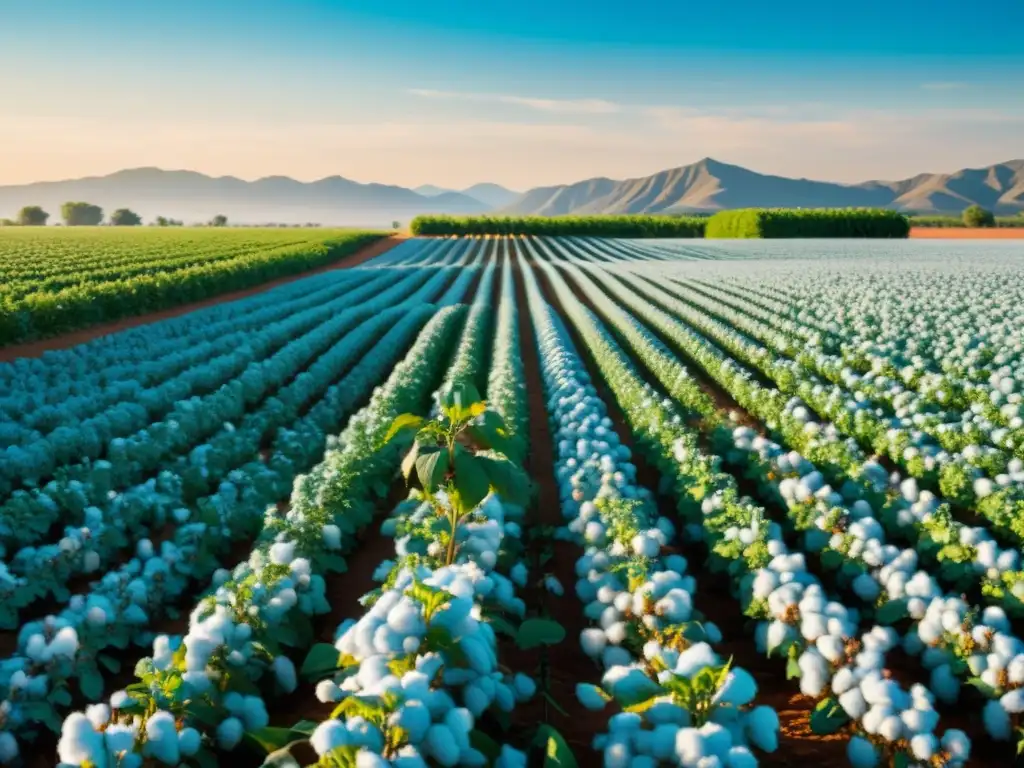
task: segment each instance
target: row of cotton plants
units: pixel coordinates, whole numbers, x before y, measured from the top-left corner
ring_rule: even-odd
[[[542,374],[557,453],[555,469],[568,534],[585,549],[576,565],[578,597],[586,603],[585,614],[600,625],[583,631],[580,641],[584,652],[600,665],[601,686],[581,681],[576,691],[585,707],[601,710],[613,699],[627,710],[609,718],[608,731],[594,741],[609,768],[640,764],[718,765],[736,768],[758,765],[750,746],[772,752],[777,746],[778,717],[770,707],[752,707],[757,687],[747,671],[723,662],[711,647],[721,636],[714,624],[699,624],[693,606],[694,578],[684,575],[688,564],[681,555],[662,555],[662,549],[675,538],[674,525],[654,511],[650,493],[637,485],[628,449],[620,444],[606,412],[564,330],[543,301],[532,273],[523,261],[531,312],[542,364]]]
[[[227,352],[145,390],[133,393],[126,402],[118,402],[82,422],[59,427],[50,434],[24,446],[9,446],[0,458],[0,481],[11,487],[37,484],[60,470],[60,478],[67,482],[87,479],[91,461],[102,458],[127,462],[151,462],[182,440],[196,442],[204,438],[191,423],[213,409],[207,403],[222,397],[225,387],[232,386],[239,390],[234,399],[244,395],[247,402],[258,402],[261,384],[258,368],[245,377],[248,370],[269,359],[295,339],[313,331],[339,312],[380,292],[390,282],[383,276],[359,288],[343,291],[330,301],[322,302],[275,322],[237,334]]]
[[[868,498],[890,534],[914,544],[919,554],[939,570],[939,576],[955,589],[974,588],[1015,616],[1024,612],[1024,576],[1017,551],[999,546],[986,529],[960,524],[930,492],[919,489],[913,479],[904,480],[896,473],[888,475],[883,467],[865,455],[854,441],[842,437],[833,425],[816,423],[798,399],[788,399],[776,391],[765,389],[729,358],[719,353],[699,336],[655,306],[639,298],[606,273],[601,274],[604,286],[617,298],[693,358],[749,412],[784,436],[788,445],[804,452],[821,467],[828,479],[854,498]],[[706,419],[715,417],[713,404],[693,387],[685,387],[683,392],[674,392],[674,397],[698,397],[684,402]],[[589,292],[600,300],[604,293],[593,286]]]
[[[95,583],[89,593],[71,598],[68,608],[59,615],[24,625],[19,634],[18,653],[0,664],[0,692],[8,701],[7,725],[22,739],[31,740],[40,727],[60,727],[60,714],[71,701],[72,682],[86,699],[97,699],[102,690],[104,673],[120,671],[117,649],[153,642],[148,627],[161,618],[177,616],[174,605],[191,594],[218,569],[232,541],[254,537],[273,509],[273,503],[287,494],[298,472],[310,466],[318,457],[310,445],[323,445],[323,429],[336,428],[387,374],[434,312],[430,306],[392,310],[359,328],[350,341],[355,352],[349,355],[346,368],[372,344],[372,348],[304,417],[280,432],[267,462],[253,460],[228,473],[215,493],[199,500],[192,514],[180,498],[167,497],[168,507],[177,510],[171,521],[169,538],[157,546],[147,539],[140,541],[133,558]],[[75,641],[62,656],[54,656],[48,649],[59,638]],[[223,570],[215,582],[228,574]]]
[[[898,758],[940,765],[963,765],[971,747],[964,733],[949,729],[940,740],[934,731],[938,721],[933,694],[920,684],[906,691],[885,675],[886,653],[899,645],[899,636],[891,629],[877,626],[858,636],[859,613],[828,597],[821,583],[807,569],[803,554],[788,552],[778,524],[766,521],[764,510],[740,498],[733,479],[716,468],[719,459],[701,454],[696,433],[686,427],[682,416],[638,377],[625,356],[591,313],[581,306],[558,275],[551,270],[551,280],[563,306],[575,322],[646,449],[675,484],[683,512],[696,523],[690,529],[694,535],[703,535],[712,553],[712,565],[730,576],[748,615],[759,621],[755,636],[761,651],[789,659],[788,674],[800,677],[801,692],[821,700],[816,714],[821,728],[829,720],[856,731],[847,752],[854,766],[869,766]]]
[[[827,278],[819,270],[805,270],[798,280],[783,271],[759,280],[758,291],[787,304],[807,322],[825,326],[856,350],[862,348],[919,369],[947,373],[964,382],[998,387],[1002,378],[1009,377],[1019,385],[1024,381],[1021,357],[1022,288],[1018,280],[1017,253],[989,258],[976,258],[965,264],[964,254],[950,254],[940,260],[932,258],[923,264],[871,263],[866,269],[872,273],[869,290],[859,270],[845,270],[839,278]],[[988,379],[993,372],[1001,377],[995,381]]]
[[[325,765],[346,755],[366,765],[469,765],[526,766],[526,756],[506,744],[497,754],[486,755],[471,743],[479,717],[492,708],[505,713],[534,695],[537,685],[526,675],[500,669],[497,636],[487,617],[502,616],[505,623],[522,621],[526,605],[515,593],[528,579],[520,558],[522,510],[491,493],[465,515],[454,530],[449,529],[441,513],[451,502],[446,485],[434,489],[431,478],[421,475],[425,490],[413,492],[382,526],[382,534],[395,537],[395,558],[382,562],[374,577],[383,584],[361,600],[369,608],[362,618],[346,620],[337,628],[334,658],[343,662],[317,685],[317,697],[324,702],[339,702],[331,718],[317,725],[309,740]],[[492,263],[484,273],[459,346],[442,387],[434,394],[434,421],[450,433],[471,428],[477,418],[472,396],[473,383],[485,374],[490,322],[489,296],[494,271]],[[451,485],[458,490],[462,465],[453,463]],[[455,404],[454,392],[467,395],[470,401]],[[504,345],[499,334],[494,343],[496,357]],[[484,423],[499,416],[483,413]]]
[[[311,616],[327,611],[324,574],[345,568],[342,554],[356,544],[355,534],[371,520],[375,497],[390,480],[398,461],[394,450],[378,451],[378,445],[396,414],[425,403],[436,377],[436,361],[443,358],[464,316],[460,307],[436,311],[403,361],[393,368],[385,384],[375,389],[369,404],[354,416],[339,438],[329,442],[325,459],[308,474],[297,479],[286,514],[267,508],[262,534],[248,559],[231,570],[216,571],[209,595],[201,600],[190,616],[188,633],[183,637],[157,637],[153,656],[140,662],[136,669],[140,682],[111,697],[110,705],[100,705],[106,720],[74,714],[64,722],[59,755],[63,763],[77,765],[113,750],[107,731],[132,734],[128,752],[174,766],[182,758],[236,748],[245,730],[257,730],[268,724],[262,696],[295,689],[297,672],[285,649],[307,650],[312,642]],[[365,371],[363,386],[372,387],[380,371]],[[197,748],[182,755],[182,749],[193,744],[194,732],[203,735]],[[164,734],[163,717],[176,726]],[[159,728],[150,725],[157,716]]]
[[[518,312],[512,268],[512,256],[508,249],[507,240],[501,240],[500,245],[503,256],[501,271],[501,285],[490,371],[487,386],[487,400],[502,416],[512,433],[506,451],[513,460],[521,461],[525,453],[526,425],[528,410],[525,380],[518,323]]]
[[[808,363],[822,354],[841,356],[822,373],[832,378],[854,378],[856,383],[881,390],[887,381],[902,382],[935,409],[959,409],[960,414],[942,430],[932,416],[923,424],[948,450],[982,440],[1004,449],[1022,451],[1021,392],[1023,380],[1020,357],[1021,340],[1015,324],[1004,315],[987,321],[984,316],[993,306],[999,316],[1008,308],[1018,310],[1013,299],[1008,305],[1004,296],[981,308],[971,295],[970,304],[949,304],[947,291],[937,292],[938,303],[925,308],[912,302],[906,307],[892,307],[892,297],[872,291],[870,299],[872,311],[883,316],[867,326],[856,310],[864,308],[864,298],[855,285],[847,286],[839,314],[822,313],[820,321],[809,309],[818,310],[823,303],[836,300],[834,284],[809,307],[801,308],[808,296],[781,294],[776,298],[763,283],[756,288],[749,286],[702,285],[719,296],[725,290],[741,302],[741,307],[807,341]],[[1013,284],[1001,276],[999,289],[986,294],[1000,293]],[[942,338],[957,339],[962,346],[943,346]],[[892,323],[887,314],[895,309],[900,315],[900,322]],[[942,345],[937,353],[929,348],[937,342]]]
[[[921,456],[924,461],[942,451],[982,472],[993,476],[996,488],[1024,482],[1024,461],[1012,454],[1015,447],[1024,445],[1024,419],[1020,417],[1022,397],[1010,384],[1007,392],[990,395],[988,402],[998,414],[1007,416],[1009,427],[990,422],[982,403],[962,403],[961,410],[942,410],[916,391],[902,384],[897,371],[874,367],[863,376],[851,369],[843,358],[809,349],[806,340],[789,337],[748,316],[742,308],[732,308],[719,297],[702,297],[686,286],[674,286],[669,292],[701,311],[729,323],[752,339],[776,353],[790,358],[796,365],[794,374],[813,386],[818,385],[817,376],[822,376],[845,393],[851,393],[859,408],[874,411],[890,430],[887,436],[890,445],[903,445],[908,434],[911,442],[902,450],[904,455]],[[946,459],[936,458],[935,469],[939,470]],[[952,483],[952,466],[947,472],[946,483]],[[920,383],[934,382],[934,378],[923,378]],[[786,360],[778,360],[775,365],[786,365]]]
[[[221,340],[233,333],[258,328],[304,310],[371,279],[372,275],[351,270],[327,273],[234,302],[227,302],[175,318],[112,334],[63,350],[50,351],[38,358],[23,357],[0,365],[0,411],[5,417],[0,447],[23,442],[12,438],[26,431],[34,438],[36,432],[47,432],[71,418],[81,419],[121,398],[121,394],[151,387],[199,363],[230,350],[232,345]]]
[[[220,427],[208,441],[183,452],[176,461],[165,461],[156,477],[125,487],[140,472],[125,472],[125,466],[138,468],[138,462],[127,462],[117,467],[111,460],[93,463],[90,483],[53,481],[29,503],[8,505],[0,510],[7,512],[6,524],[24,540],[30,531],[40,532],[58,519],[67,524],[60,543],[21,547],[6,558],[7,573],[0,585],[0,626],[16,626],[18,610],[43,597],[66,600],[66,582],[73,576],[101,572],[117,553],[158,527],[172,511],[171,500],[181,504],[208,493],[223,473],[256,455],[265,438],[289,423],[309,398],[325,390],[366,345],[388,328],[370,321],[372,329],[347,339],[353,330],[404,298],[422,282],[425,276],[418,273],[332,317],[316,329],[283,347],[277,354],[248,370],[254,388],[273,396],[248,413],[245,402],[232,406],[230,412],[212,407],[201,418],[202,423],[219,423]],[[225,394],[245,396],[234,387]],[[305,368],[307,376],[294,377]],[[392,322],[401,316],[392,312]],[[149,434],[160,431],[151,426]]]
[[[630,290],[655,299],[712,341],[769,376],[779,387],[779,392],[799,397],[817,412],[831,419],[842,433],[855,437],[866,447],[885,452],[899,467],[931,489],[937,487],[949,501],[963,507],[972,507],[997,529],[1018,539],[1024,539],[1024,523],[1016,509],[1023,503],[1024,485],[1014,482],[1010,475],[998,475],[1001,486],[993,482],[961,455],[955,456],[933,446],[929,452],[923,444],[911,445],[911,434],[904,430],[890,429],[880,418],[837,387],[810,381],[806,375],[794,373],[793,366],[781,363],[763,348],[732,329],[679,301],[649,282],[622,273],[618,276]]]

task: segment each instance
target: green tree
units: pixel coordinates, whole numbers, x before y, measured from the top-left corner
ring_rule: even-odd
[[[995,225],[995,219],[993,213],[985,209],[978,205],[972,205],[964,210],[962,217],[965,226],[974,228],[983,227],[991,227]]]
[[[26,206],[21,209],[16,220],[20,226],[45,226],[50,215],[39,206]]]
[[[66,225],[71,226],[95,226],[100,224],[103,219],[103,212],[101,207],[84,202],[66,202],[61,209],[61,215]]]
[[[157,216],[154,222],[156,226],[163,227],[169,226],[170,222],[166,217],[162,216]]]
[[[227,225],[228,220],[227,216],[222,214],[217,214],[210,222],[210,226],[217,227],[223,227]]]
[[[142,221],[141,217],[129,209],[123,208],[115,211],[110,218],[110,223],[115,226],[137,226],[141,225]]]
[[[0,219],[0,227],[16,226],[18,224],[13,220],[8,218]]]

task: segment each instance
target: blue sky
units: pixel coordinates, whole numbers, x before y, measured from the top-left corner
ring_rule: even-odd
[[[525,0],[521,2],[229,2],[184,0],[171,4],[108,1],[48,0],[44,16],[37,2],[0,0],[0,68],[3,72],[0,144],[18,151],[0,153],[0,184],[66,178],[149,164],[251,178],[278,173],[309,180],[336,173],[362,181],[461,187],[483,179],[521,188],[598,176],[638,176],[710,156],[770,173],[849,181],[951,170],[1024,156],[1024,4],[1017,0],[988,2],[983,13],[946,0],[841,4],[790,2],[681,3]]]

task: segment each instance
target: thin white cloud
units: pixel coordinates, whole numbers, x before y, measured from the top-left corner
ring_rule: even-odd
[[[621,105],[606,100],[598,99],[553,99],[503,94],[493,94],[445,91],[428,89],[410,89],[409,93],[424,98],[496,103],[504,103],[550,113],[571,114],[611,114],[621,111]]]
[[[967,87],[967,84],[963,82],[953,81],[940,81],[936,82],[929,82],[921,84],[921,88],[925,90],[936,91],[944,91],[955,90]]]

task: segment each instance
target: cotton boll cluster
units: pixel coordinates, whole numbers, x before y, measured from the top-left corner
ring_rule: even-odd
[[[584,613],[598,625],[581,631],[581,649],[606,669],[601,688],[582,682],[576,687],[579,700],[588,709],[602,710],[610,697],[634,702],[662,690],[646,671],[654,661],[681,677],[693,678],[702,670],[722,663],[706,642],[690,646],[656,640],[667,630],[687,624],[693,616],[694,577],[686,575],[687,560],[679,555],[661,555],[676,533],[671,522],[654,514],[649,492],[634,485],[635,472],[624,450],[587,458],[577,435],[605,411],[554,318],[532,303],[542,354],[543,370],[553,422],[562,425],[556,440],[556,475],[562,482],[562,505],[570,533],[585,549],[576,564],[576,593],[585,604]],[[756,685],[745,671],[736,667],[717,695],[711,722],[696,729],[690,713],[667,697],[642,715],[622,714],[610,718],[608,733],[598,737],[594,747],[603,750],[605,766],[653,765],[662,760],[684,765],[757,765],[749,745],[773,751],[777,743],[778,720],[769,708],[741,711],[756,696]],[[649,564],[643,578],[634,573],[632,585],[618,566],[636,557]],[[650,638],[643,646],[644,664],[637,663],[625,641],[635,635]],[[608,424],[600,423],[600,440],[611,441],[616,437]],[[704,636],[713,641],[722,639],[716,627],[707,623]],[[630,531],[629,537],[619,538],[619,531]]]

